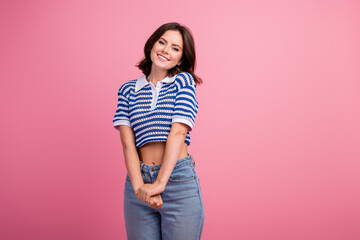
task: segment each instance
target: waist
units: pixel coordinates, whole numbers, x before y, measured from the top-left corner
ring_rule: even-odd
[[[188,164],[194,164],[193,156],[191,154],[187,154],[187,156],[185,157],[179,158],[179,159],[175,165],[173,171],[177,169],[182,167],[183,165]],[[142,162],[140,162],[140,168],[142,172],[147,173],[152,173],[160,171],[161,165],[149,165],[145,164]]]
[[[138,152],[139,156],[141,162],[148,165],[161,165],[162,162],[165,154],[166,142],[149,142],[142,146],[142,147],[138,148]],[[187,149],[187,145],[184,141],[183,146],[183,147],[180,153],[179,158],[179,159],[184,158],[188,156]]]

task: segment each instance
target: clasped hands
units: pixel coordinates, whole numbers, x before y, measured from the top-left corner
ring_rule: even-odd
[[[152,207],[156,209],[159,209],[163,207],[163,202],[160,193],[164,192],[165,188],[165,185],[160,183],[156,181],[152,184],[144,184],[135,189],[135,194],[139,200],[147,203]]]

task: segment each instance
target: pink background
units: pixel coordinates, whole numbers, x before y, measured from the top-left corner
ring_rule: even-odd
[[[205,211],[205,221],[202,239],[279,240],[360,240],[360,1],[299,1],[229,1],[137,1],[132,3],[125,1],[44,1],[2,1],[0,7],[1,41],[1,85],[0,240],[49,240],[71,239],[104,240],[126,239],[123,216],[123,187],[126,171],[119,134],[113,127],[112,119],[116,109],[118,88],[125,81],[138,78],[142,74],[134,65],[141,59],[145,42],[152,32],[163,23],[177,21],[188,26],[194,34],[198,59],[196,72],[205,82],[197,88],[199,109],[189,151],[195,158],[197,171],[201,180]]]

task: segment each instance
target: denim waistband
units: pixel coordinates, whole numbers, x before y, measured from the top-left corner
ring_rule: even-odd
[[[195,167],[195,161],[192,155],[188,153],[188,156],[187,156],[183,158],[179,159],[174,167],[174,169],[175,169],[183,165],[183,164],[192,163],[193,163]],[[140,169],[145,172],[154,172],[160,170],[161,166],[162,165],[150,165],[144,164],[144,163],[140,161]]]

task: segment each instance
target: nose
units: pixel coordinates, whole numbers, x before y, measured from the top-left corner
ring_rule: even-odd
[[[163,48],[163,52],[166,53],[168,53],[168,47],[170,46],[164,46]]]

